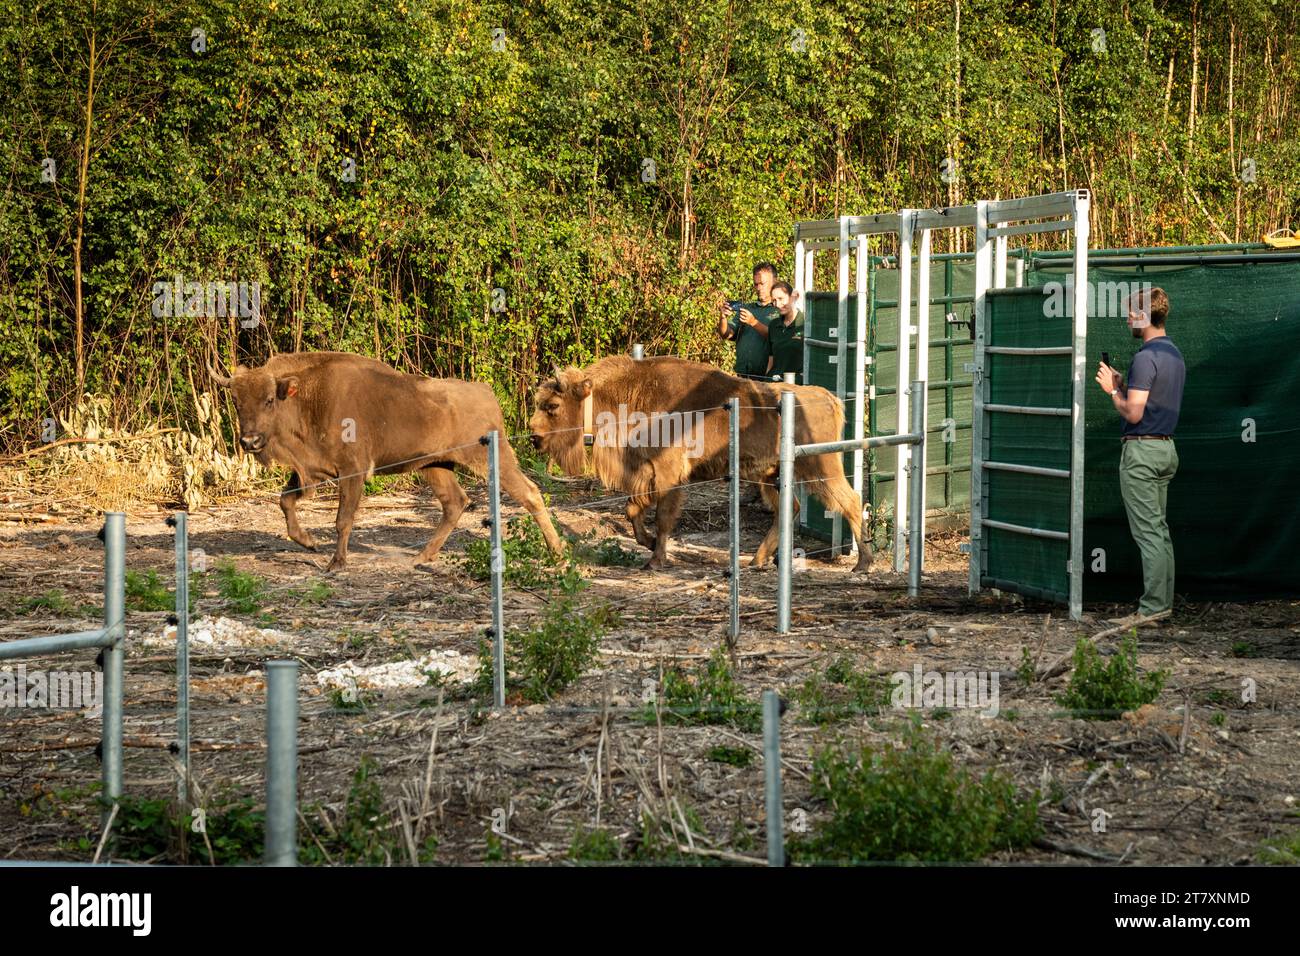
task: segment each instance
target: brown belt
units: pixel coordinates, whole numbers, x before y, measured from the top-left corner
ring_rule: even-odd
[[[1121,441],[1148,440],[1165,440],[1172,441],[1174,436],[1166,435],[1127,435],[1122,437]]]

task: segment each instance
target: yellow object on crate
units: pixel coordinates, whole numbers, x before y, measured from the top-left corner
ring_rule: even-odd
[[[1292,230],[1283,228],[1276,230],[1263,236],[1263,242],[1273,248],[1282,249],[1300,248],[1300,238]]]

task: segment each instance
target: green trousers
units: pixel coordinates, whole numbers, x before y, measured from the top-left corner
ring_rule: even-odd
[[[1144,589],[1138,610],[1142,615],[1151,615],[1171,608],[1174,600],[1175,556],[1166,516],[1168,487],[1178,468],[1179,462],[1174,440],[1123,441],[1120,463],[1120,485],[1131,533],[1141,555]]]

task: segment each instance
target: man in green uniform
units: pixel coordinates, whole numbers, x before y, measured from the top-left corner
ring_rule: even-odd
[[[795,373],[795,382],[802,385],[803,359],[803,315],[796,311],[793,289],[788,282],[780,281],[774,284],[772,290],[772,300],[779,313],[779,318],[768,326],[770,354],[768,373],[771,377],[780,378],[786,373]]]
[[[779,318],[779,313],[772,303],[771,293],[776,276],[775,267],[768,263],[759,263],[753,269],[753,284],[756,296],[755,303],[735,303],[741,307],[733,310],[732,304],[725,303],[720,307],[718,329],[721,339],[736,342],[735,374],[742,377],[766,378],[769,360],[768,326]]]
[[[1144,588],[1137,613],[1114,622],[1126,626],[1171,608],[1174,600],[1175,556],[1166,516],[1168,487],[1180,464],[1173,437],[1178,422],[1186,375],[1184,359],[1165,331],[1170,299],[1161,288],[1150,288],[1133,294],[1128,301],[1128,323],[1134,337],[1144,342],[1128,368],[1127,382],[1114,368],[1100,362],[1096,380],[1124,421],[1120,467],[1120,485],[1132,535],[1141,555]]]

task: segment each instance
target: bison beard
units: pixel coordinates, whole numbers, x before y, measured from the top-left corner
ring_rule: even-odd
[[[779,395],[792,388],[796,395],[795,440],[799,444],[840,440],[844,422],[842,403],[822,387],[769,384],[737,378],[709,366],[672,357],[660,357],[638,361],[615,355],[585,369],[555,370],[553,379],[543,382],[536,394],[536,411],[530,421],[533,443],[571,476],[587,472],[583,402],[590,395],[592,418],[614,413],[621,405],[644,414],[704,411],[704,433],[698,456],[688,455],[686,447],[615,447],[597,442],[591,450],[591,466],[604,487],[630,495],[626,510],[638,543],[653,550],[647,568],[668,566],[667,543],[685,502],[684,484],[723,477],[728,471],[728,413],[720,407],[732,398],[740,402],[741,477],[759,484],[764,499],[776,512],[776,482],[779,472]],[[844,475],[840,453],[796,458],[795,477],[830,510],[843,514],[860,549],[855,571],[867,571],[872,557],[871,544],[862,538],[862,502]],[[774,514],[773,523],[751,563],[762,567],[776,550],[780,521]],[[657,506],[655,536],[648,534],[643,515],[650,505]]]
[[[296,504],[324,480],[338,480],[337,547],[327,571],[345,566],[350,532],[366,479],[370,474],[397,474],[418,470],[442,505],[442,519],[416,561],[432,563],[469,503],[452,470],[458,465],[481,477],[487,473],[487,449],[478,440],[492,430],[506,436],[501,410],[489,385],[400,373],[379,361],[346,353],[317,352],[276,355],[258,370],[238,367],[229,378],[209,368],[214,382],[232,391],[240,422],[240,444],[263,464],[278,462],[293,470],[280,501],[290,539],[314,551],[317,542],[299,526]],[[500,441],[500,486],[535,517],[551,552],[560,555],[564,547],[536,486],[522,474],[509,442]]]

